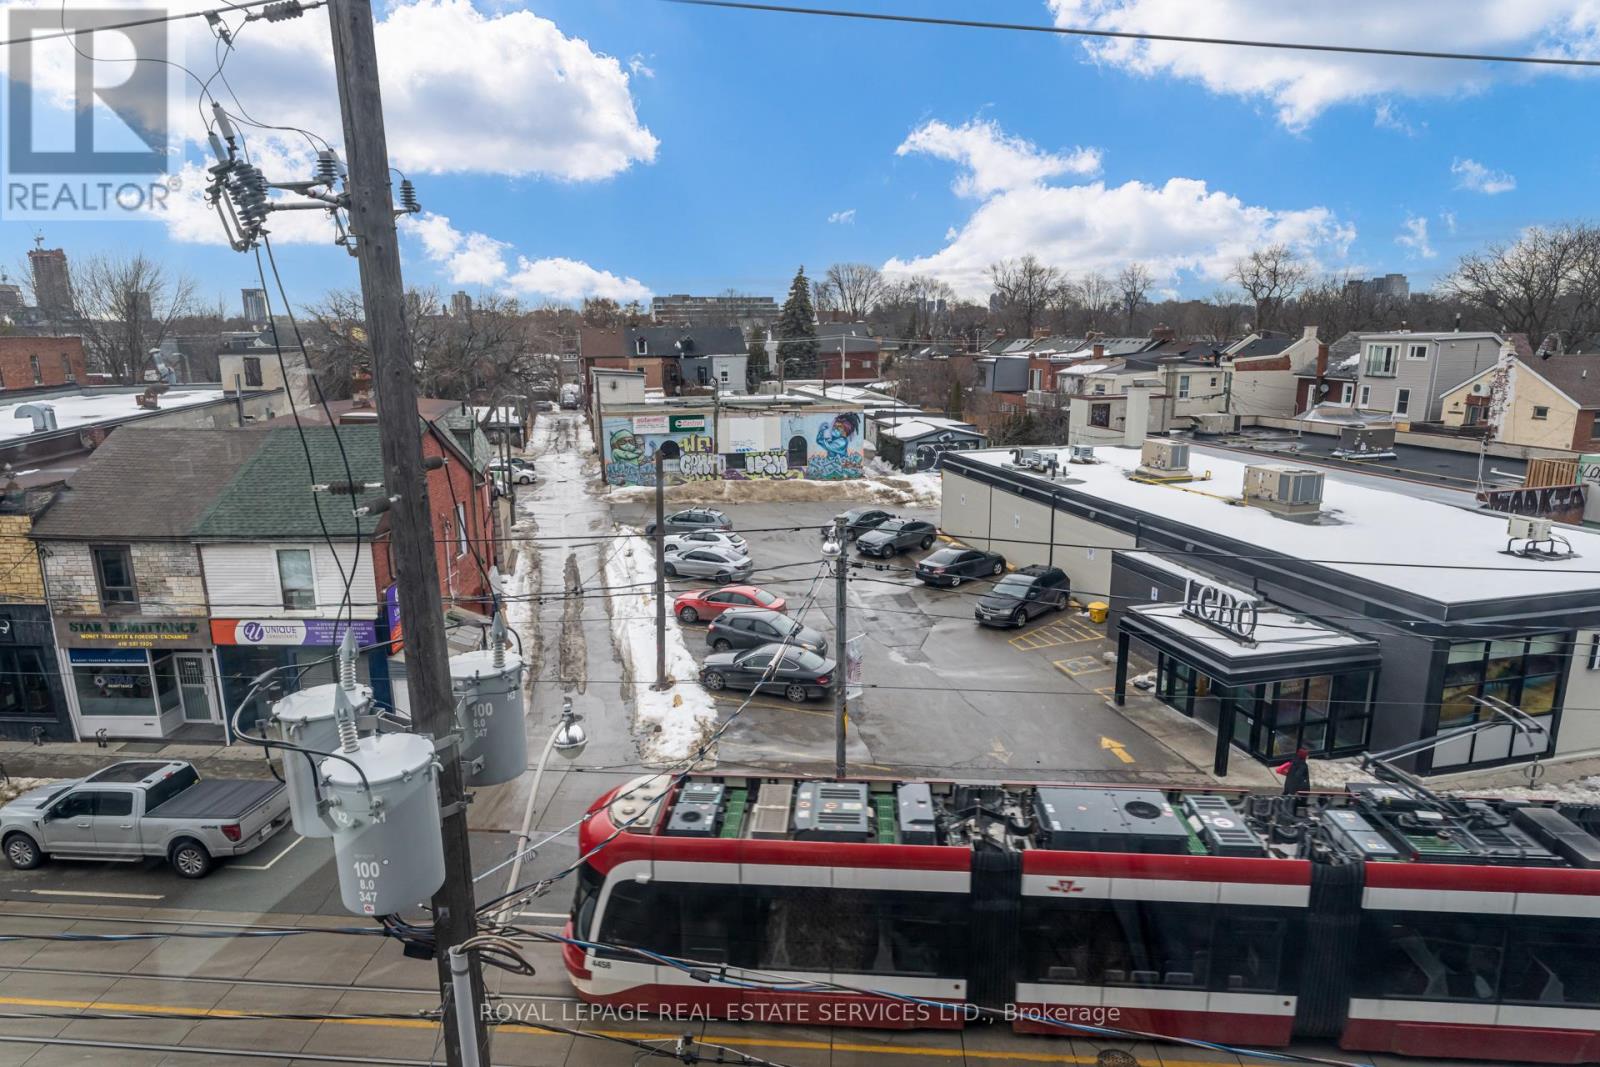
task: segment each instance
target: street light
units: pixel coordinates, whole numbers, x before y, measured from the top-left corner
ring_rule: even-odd
[[[507,890],[518,886],[522,862],[528,851],[527,845],[530,835],[543,775],[552,752],[559,752],[566,760],[576,759],[585,749],[587,742],[586,732],[581,724],[583,717],[574,711],[570,697],[564,697],[560,720],[544,746],[537,766],[525,808],[518,844],[518,851],[513,861]]]

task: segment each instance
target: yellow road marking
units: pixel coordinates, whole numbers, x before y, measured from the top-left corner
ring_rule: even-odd
[[[832,1051],[999,1061],[1068,1064],[1095,1064],[1097,1058],[1066,1053],[1026,1052],[1018,1050],[986,1050],[955,1047],[880,1044],[859,1042],[793,1040],[750,1036],[735,1032],[704,1035],[702,1042],[777,1049]],[[50,998],[0,997],[0,1006],[51,1008],[221,1019],[251,1018],[255,1013],[245,1010],[104,1002]],[[347,1025],[387,1028],[436,1030],[437,1020],[422,1019],[332,1018],[321,1021],[323,1025]],[[682,1035],[678,1031],[657,1033],[615,1030],[593,1030],[585,1032],[629,1040],[652,1041],[675,1040]],[[570,1036],[529,1023],[504,1023],[496,1026],[496,1032],[558,1037]],[[1174,1060],[1162,1057],[1163,1067],[1217,1067],[1215,1061]],[[1265,1062],[1240,1060],[1241,1067],[1270,1067]],[[157,976],[135,975],[130,977],[160,981]],[[425,990],[414,995],[427,998]]]
[[[1121,742],[1102,736],[1100,742],[1101,750],[1110,750],[1123,764],[1132,764],[1136,760],[1125,749]]]
[[[1052,661],[1052,666],[1070,677],[1077,677],[1082,675],[1111,669],[1109,665],[1098,662],[1093,666],[1076,670],[1072,669],[1069,665],[1073,660],[1062,659]]]

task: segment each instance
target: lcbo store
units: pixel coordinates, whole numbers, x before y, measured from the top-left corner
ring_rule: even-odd
[[[186,736],[194,741],[223,739],[213,652],[205,619],[184,617],[106,616],[56,620],[56,639],[67,675],[67,691],[78,736],[85,739],[97,736],[166,738]]]

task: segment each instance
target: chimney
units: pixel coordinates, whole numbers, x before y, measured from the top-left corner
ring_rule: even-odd
[[[1461,330],[1461,324],[1462,318],[1461,313],[1457,312],[1454,317],[1454,332],[1459,333]]]
[[[1051,330],[1047,327],[1035,327],[1032,332],[1032,339],[1037,340],[1042,340],[1051,336]]]
[[[1095,343],[1092,348],[1092,354],[1095,359],[1102,359],[1105,355],[1105,349],[1103,344],[1099,343]]]
[[[1316,340],[1318,327],[1314,325],[1303,327],[1302,339],[1307,340]]]
[[[351,382],[351,392],[352,410],[359,409],[371,409],[373,405],[372,377],[369,369],[364,364],[358,364],[352,369]]]
[[[1319,382],[1326,375],[1329,359],[1329,348],[1327,344],[1323,343],[1319,343],[1317,347],[1316,366],[1316,375]]]
[[[1159,323],[1149,332],[1149,337],[1152,341],[1163,342],[1173,341],[1176,337],[1176,333],[1175,329],[1163,323]]]

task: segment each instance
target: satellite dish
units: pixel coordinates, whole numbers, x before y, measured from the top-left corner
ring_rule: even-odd
[[[1325,395],[1329,393],[1331,388],[1330,383],[1322,382],[1317,385],[1319,395]]]

